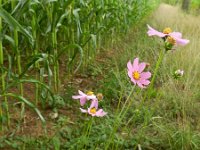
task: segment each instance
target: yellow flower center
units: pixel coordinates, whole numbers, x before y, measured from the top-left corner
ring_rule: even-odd
[[[165,28],[163,31],[164,34],[168,34],[172,32],[171,28],[167,27],[169,28]]]
[[[96,108],[91,108],[90,111],[90,113],[95,114],[96,112]]]
[[[135,80],[139,80],[140,79],[140,75],[136,70],[135,73],[134,71],[132,75]]]
[[[93,95],[94,93],[92,91],[88,91],[87,94],[89,96]]]
[[[167,42],[168,42],[173,45],[177,44],[176,43],[176,41],[173,37],[169,36],[167,38]]]

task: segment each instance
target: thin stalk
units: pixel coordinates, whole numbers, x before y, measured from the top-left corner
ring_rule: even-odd
[[[18,72],[19,76],[22,72],[21,61],[20,50],[18,48],[18,31],[16,30],[14,30],[14,34],[15,48],[17,55],[16,53],[17,60],[17,64]],[[25,105],[22,101],[21,106],[21,118],[23,118],[25,110]],[[23,84],[21,83],[19,84],[20,88],[20,95],[23,96],[24,94],[23,95],[24,91],[23,88]]]
[[[150,95],[152,88],[153,90],[155,80],[156,78],[157,73],[158,75],[158,71],[163,60],[165,53],[165,51],[161,50],[159,56],[158,61],[157,59],[156,65],[154,70],[152,79],[149,87],[148,88],[148,89],[141,103],[141,107],[142,106],[146,98],[148,99]]]
[[[59,81],[60,83],[59,78],[59,64],[57,59],[56,59],[58,55],[57,48],[57,36],[55,28],[52,33],[52,38],[53,48],[54,62],[55,63],[54,66],[54,89],[57,94],[59,91]]]
[[[114,122],[114,126],[109,138],[107,143],[105,147],[105,150],[106,150],[108,149],[111,142],[112,140],[113,142],[114,132],[115,134],[117,130],[120,125],[120,123],[127,112],[131,104],[131,102],[129,101],[135,87],[136,86],[133,86],[129,94],[129,95],[126,100],[120,112],[117,116]],[[127,108],[127,104],[128,102],[128,106]]]
[[[16,5],[16,1],[15,0],[11,0],[11,6],[13,11]]]
[[[36,56],[38,53],[38,48],[37,39],[36,24],[36,14],[34,13],[32,17],[32,32],[34,40],[35,40],[34,53]],[[35,91],[35,101],[36,107],[38,105],[39,95],[39,86],[36,82],[35,86],[36,90]],[[38,71],[39,67],[39,63],[37,61],[35,65],[37,71],[36,72],[36,80],[40,79],[39,78]]]
[[[88,140],[92,126],[94,118],[95,117],[91,117],[90,120],[87,125],[86,131],[84,135],[84,138],[85,136],[87,140],[85,141],[89,141]],[[81,148],[81,149],[85,146],[85,142]]]
[[[3,69],[4,57],[3,50],[2,39],[0,39],[0,64],[2,76],[1,78],[2,84],[2,91],[4,91],[2,94],[5,94],[5,90],[6,85],[5,80],[5,73]],[[5,95],[4,99],[6,110],[7,123],[8,127],[10,127],[10,123],[9,110],[7,97]],[[2,104],[0,104],[0,115],[1,119],[3,117],[3,113]],[[2,19],[0,16],[0,34],[2,31]],[[3,122],[2,120],[0,130],[3,130]],[[2,0],[0,0],[0,7],[2,4]]]

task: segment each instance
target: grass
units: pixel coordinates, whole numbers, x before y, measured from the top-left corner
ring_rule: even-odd
[[[200,95],[198,90],[200,85],[199,78],[200,65],[199,58],[199,53],[200,43],[198,42],[200,29],[199,27],[200,21],[199,17],[195,17],[184,13],[177,7],[162,4],[156,11],[131,30],[128,34],[120,39],[116,39],[114,46],[96,56],[95,60],[88,68],[84,74],[78,73],[63,87],[67,89],[64,94],[57,98],[58,111],[59,117],[55,119],[50,118],[48,114],[55,113],[52,109],[41,112],[45,114],[47,121],[47,134],[44,135],[38,123],[36,125],[30,122],[26,122],[22,129],[26,130],[26,126],[30,127],[35,132],[39,130],[37,134],[33,136],[30,131],[26,134],[17,132],[14,137],[12,133],[0,137],[0,148],[26,149],[33,147],[36,149],[127,149],[180,149],[186,150],[200,148],[200,122],[199,117],[200,113],[199,106]],[[127,70],[126,65],[129,60],[138,57],[143,61],[150,63],[149,71],[154,72],[159,55],[159,51],[163,48],[162,41],[157,38],[147,36],[147,23],[152,26],[162,31],[163,28],[170,27],[175,31],[179,31],[183,33],[183,37],[190,40],[190,44],[184,47],[180,47],[174,51],[168,51],[165,55],[155,79],[155,86],[150,90],[141,90],[135,87],[131,93],[133,86],[127,76]],[[78,102],[71,100],[71,96],[76,94],[77,89],[86,90],[92,90],[96,93],[100,92],[104,94],[104,99],[99,105],[109,114],[103,118],[91,118],[81,114],[78,108],[79,106]],[[176,69],[184,69],[184,76],[179,80],[173,79],[172,74]],[[147,93],[149,99],[143,99]],[[35,117],[31,112],[32,115],[26,117]]]

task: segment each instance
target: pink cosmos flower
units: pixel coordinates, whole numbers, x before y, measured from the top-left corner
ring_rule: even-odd
[[[169,37],[173,38],[175,40],[175,44],[177,45],[181,45],[183,46],[189,43],[189,40],[185,39],[182,39],[182,34],[179,32],[171,32],[173,31],[169,28],[166,28],[162,31],[164,32],[160,32],[156,30],[148,25],[147,24],[148,30],[147,34],[150,36],[157,36],[162,38],[167,37],[165,38]]]
[[[92,100],[92,102],[90,106],[87,110],[85,109],[80,108],[81,112],[90,114],[91,116],[102,117],[106,115],[107,113],[108,112],[104,112],[103,109],[98,109],[98,100]]]
[[[80,105],[83,106],[86,102],[88,100],[96,100],[97,99],[95,95],[94,96],[93,92],[89,92],[86,94],[79,90],[78,93],[79,91],[79,95],[72,96],[73,99],[80,99]]]
[[[151,82],[148,80],[151,76],[151,73],[149,72],[143,72],[146,66],[146,63],[142,62],[143,63],[139,63],[139,58],[135,58],[133,64],[131,64],[130,60],[127,64],[128,71],[128,75],[133,83],[136,85],[136,83],[139,87],[143,88],[147,88],[145,87]]]

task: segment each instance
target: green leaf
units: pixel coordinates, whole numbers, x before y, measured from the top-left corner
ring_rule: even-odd
[[[20,32],[26,36],[29,40],[32,45],[33,45],[33,39],[32,35],[19,24],[17,20],[16,20],[5,10],[1,7],[0,8],[0,17],[2,17],[10,26],[12,28]]]
[[[20,95],[15,94],[11,93],[5,93],[7,94],[0,95],[1,96],[8,96],[13,97],[23,102],[31,108],[35,110],[35,111],[38,115],[42,122],[45,123],[45,120],[40,111],[36,108],[34,104],[33,104],[29,101]]]
[[[83,57],[83,50],[81,46],[77,44],[71,44],[67,45],[64,49],[63,47],[62,51],[60,51],[60,53],[58,55],[57,59],[59,59],[59,58],[65,51],[68,52],[65,50],[69,49],[73,49],[74,48],[78,49],[78,51],[80,54],[80,61],[77,67],[74,72],[75,74],[80,67],[82,63]],[[73,56],[71,61],[68,63],[71,65],[77,54],[77,50],[74,54],[74,56]]]

